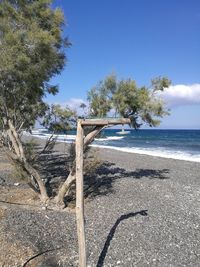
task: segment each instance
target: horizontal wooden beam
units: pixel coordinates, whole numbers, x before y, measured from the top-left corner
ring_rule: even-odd
[[[123,124],[130,124],[131,122],[129,118],[110,118],[106,119],[84,119],[80,120],[81,125],[84,126],[104,126],[108,125],[107,126]]]

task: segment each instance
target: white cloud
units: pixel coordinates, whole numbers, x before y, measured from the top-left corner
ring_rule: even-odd
[[[69,108],[74,109],[78,109],[82,103],[87,104],[86,101],[82,100],[84,99],[78,98],[71,98],[64,103],[65,107],[67,105]]]
[[[64,107],[68,106],[71,110],[74,110],[78,112],[78,114],[83,115],[84,115],[85,111],[86,113],[88,109],[88,103],[84,100],[80,98],[71,98],[65,102],[61,103],[59,103],[60,105]],[[81,109],[80,106],[83,102],[86,106],[85,110],[83,111],[82,107]]]
[[[184,85],[180,85],[173,85],[168,88],[167,88],[162,92],[159,93],[159,97],[160,95],[164,100],[166,104],[170,107],[181,106],[187,105],[191,105],[200,104],[200,84]]]
[[[159,92],[158,95],[164,100],[168,107],[172,107],[190,105],[195,105],[200,104],[200,84],[196,84],[188,85],[178,84],[180,85],[173,85],[168,88],[166,88],[163,92]],[[60,104],[64,107],[68,106],[70,109],[75,110],[79,113],[77,114],[84,114],[83,109],[80,108],[80,106],[83,102],[86,106],[85,111],[86,113],[88,110],[88,102],[80,98],[71,98],[65,102],[62,103],[58,103]]]

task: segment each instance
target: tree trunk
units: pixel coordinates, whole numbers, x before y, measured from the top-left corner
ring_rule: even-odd
[[[75,183],[76,177],[74,170],[73,172],[72,170],[63,184],[60,188],[58,192],[58,195],[55,197],[55,201],[57,205],[63,207],[63,208],[65,207],[64,198],[67,193],[69,190],[72,184]]]
[[[12,145],[12,148],[19,159],[21,159],[20,151],[16,141],[13,135],[11,130],[9,129],[8,128],[7,133]]]
[[[25,160],[24,150],[20,139],[18,135],[18,133],[17,133],[15,128],[10,120],[8,120],[9,132],[10,130],[11,134],[15,140],[16,141],[14,141],[17,146],[18,153],[20,154],[20,158],[21,160]]]
[[[84,139],[84,150],[94,139],[102,130],[103,128],[104,130],[105,126],[98,126],[96,127],[95,128],[95,129],[89,133],[87,135]]]
[[[25,162],[22,162],[23,166],[27,173],[29,173],[29,175],[32,175],[35,179],[36,180],[39,187],[40,193],[40,198],[43,203],[47,204],[48,200],[49,202],[49,197],[48,197],[46,188],[39,174],[36,169],[32,167],[29,163]]]
[[[72,184],[74,184],[76,180],[76,176],[75,171],[76,161],[74,161],[73,164],[72,169],[67,178],[60,188],[56,197],[55,196],[55,201],[58,206],[65,207],[64,198],[67,194],[68,191],[69,193],[69,190]],[[84,151],[87,147],[94,139],[104,127],[105,126],[98,126],[84,138]]]
[[[36,169],[29,164],[26,159],[24,152],[23,146],[21,141],[15,128],[10,120],[9,119],[7,124],[8,126],[7,133],[10,140],[12,144],[13,149],[15,153],[16,157],[13,156],[15,155],[10,154],[13,160],[22,166],[23,168],[29,176],[33,176],[35,179],[38,185],[40,191],[40,195],[39,195],[42,202],[47,203],[47,202],[49,199],[46,188],[39,174]]]

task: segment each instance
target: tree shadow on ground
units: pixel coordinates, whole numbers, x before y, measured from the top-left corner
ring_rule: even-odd
[[[72,161],[69,156],[65,155],[66,154],[61,154],[57,152],[53,152],[55,153],[42,154],[38,159],[36,164],[37,168],[42,176],[46,185],[49,196],[54,196],[59,187],[62,182],[64,182],[68,175],[70,171],[70,165]]]
[[[39,257],[47,254],[48,256],[51,252],[55,252],[55,251],[63,249],[64,248],[52,248],[54,249],[50,249],[42,251],[29,258],[30,259],[26,260],[22,267],[26,267],[26,266],[28,267],[29,263],[31,262],[35,265],[33,261]],[[60,266],[59,262],[55,259],[55,254],[52,256],[48,257],[43,261],[42,259],[42,263],[41,261],[39,265],[36,266],[45,267],[45,266],[48,267],[58,267]]]
[[[142,210],[138,212],[133,212],[126,214],[122,215],[118,218],[113,226],[110,231],[108,235],[104,244],[104,246],[101,252],[98,260],[97,265],[96,267],[102,267],[104,263],[104,261],[106,257],[108,250],[117,228],[122,221],[125,220],[129,219],[129,218],[137,216],[138,215],[145,216],[149,215],[147,214],[147,210]]]
[[[161,179],[159,180],[169,179],[169,169],[135,169],[134,171],[130,171],[123,168],[118,167],[113,163],[109,162],[105,162],[96,170],[95,175],[86,176],[84,179],[85,185],[85,193],[86,197],[94,197],[98,195],[106,195],[113,192],[113,184],[116,180],[125,178],[136,179],[148,178],[149,179]]]
[[[116,164],[106,161],[101,163],[97,169],[92,173],[84,175],[84,187],[85,197],[90,197],[92,198],[98,195],[105,195],[109,194],[113,192],[113,185],[116,180],[125,178],[136,179],[148,178],[149,179],[161,179],[159,180],[169,179],[169,169],[136,169],[132,171],[116,166]],[[44,178],[45,180],[49,195],[54,196],[59,187],[65,180],[69,174],[70,168],[72,161],[72,157],[69,155],[59,153],[56,150],[52,153],[40,155],[37,165],[38,169]],[[66,200],[66,202],[74,200],[74,191],[75,187],[72,187],[71,194]]]

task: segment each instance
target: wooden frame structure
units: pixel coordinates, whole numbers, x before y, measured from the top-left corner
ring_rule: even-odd
[[[104,128],[122,124],[122,125],[126,124],[130,124],[130,119],[122,118],[115,119],[82,119],[78,120],[77,124],[76,147],[76,210],[77,232],[78,237],[79,257],[79,267],[87,267],[86,248],[86,244],[84,218],[84,202],[83,179],[83,156],[85,148],[89,145],[100,132]],[[92,131],[84,137],[84,126],[92,126],[94,127]]]

